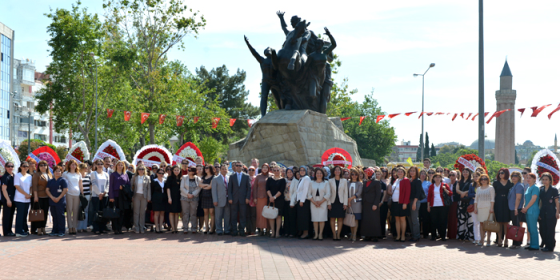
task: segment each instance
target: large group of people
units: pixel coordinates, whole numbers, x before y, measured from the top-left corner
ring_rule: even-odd
[[[98,235],[111,230],[117,235],[123,233],[123,229],[141,234],[150,231],[156,233],[179,233],[179,220],[182,220],[182,234],[194,233],[240,236],[252,235],[322,240],[329,237],[338,242],[345,238],[352,241],[360,240],[377,242],[381,239],[392,239],[396,242],[418,242],[422,239],[445,241],[455,239],[481,246],[495,246],[515,249],[523,246],[523,239],[508,241],[508,230],[512,227],[527,227],[525,249],[552,252],[555,247],[555,230],[560,211],[558,190],[553,184],[553,176],[546,172],[540,175],[541,187],[536,187],[537,177],[529,168],[510,174],[508,169],[502,167],[493,181],[483,168],[456,170],[432,167],[429,159],[425,159],[423,168],[398,166],[390,170],[385,167],[317,167],[305,166],[285,168],[275,162],[259,164],[258,159],[253,159],[249,167],[238,161],[229,162],[203,165],[201,157],[196,159],[196,166],[187,160],[171,167],[163,161],[160,165],[145,166],[141,160],[137,166],[107,157],[82,163],[72,160],[56,165],[51,172],[46,161],[36,162],[32,159],[22,163],[16,173],[13,163],[7,162],[1,179],[2,223],[4,236],[26,237],[30,234],[47,235],[46,227],[49,214],[53,221],[50,236],[72,235],[90,231]],[[44,216],[28,224],[29,211]],[[492,231],[496,238],[491,240]]]

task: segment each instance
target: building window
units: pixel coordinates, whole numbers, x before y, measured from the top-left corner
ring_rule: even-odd
[[[34,124],[37,126],[42,127],[46,127],[46,121],[36,120],[35,119]]]
[[[42,134],[36,134],[35,133],[34,138],[39,140],[46,141],[47,138],[46,135]]]
[[[54,139],[55,137],[55,142],[62,143],[66,142],[66,137],[64,136],[55,136]]]
[[[26,131],[18,131],[18,137],[26,137],[24,138],[28,137],[27,134],[28,136],[28,132]]]

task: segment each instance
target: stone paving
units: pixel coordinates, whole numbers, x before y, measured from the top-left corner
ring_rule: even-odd
[[[367,241],[352,242],[347,240],[337,242],[330,240],[318,241],[287,238],[274,239],[267,237],[238,237],[197,234],[180,234],[127,233],[123,235],[80,233],[63,237],[30,236],[26,238],[0,237],[0,279],[167,279],[171,278],[196,279],[501,279],[560,279],[560,245],[553,253],[533,252],[521,249],[511,250],[505,248],[476,246],[469,242],[451,241],[442,242],[423,239],[417,243],[404,243],[382,240],[376,243]],[[555,238],[560,241],[560,225]]]

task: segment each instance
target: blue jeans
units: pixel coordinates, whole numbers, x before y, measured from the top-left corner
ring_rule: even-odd
[[[18,234],[22,234],[27,232],[27,219],[29,208],[30,203],[14,202],[17,211],[16,216],[15,233]]]
[[[539,215],[539,211],[535,210],[529,209],[526,216],[528,230],[531,236],[530,241],[530,247],[535,249],[539,249],[539,235],[537,227],[537,223]]]

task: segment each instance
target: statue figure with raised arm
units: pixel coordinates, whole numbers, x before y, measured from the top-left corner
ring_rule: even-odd
[[[277,84],[277,72],[272,62],[272,55],[277,53],[275,50],[269,47],[264,50],[265,57],[262,57],[251,45],[248,40],[247,36],[243,36],[248,47],[252,54],[259,63],[261,68],[262,73],[261,90],[261,101],[260,103],[261,115],[263,118],[266,114],[269,91],[271,91],[272,87]],[[275,100],[279,108],[282,109],[279,103],[280,99],[276,90],[272,90]]]
[[[287,68],[289,70],[296,70],[296,71],[300,70],[295,68],[298,67],[297,61],[301,59],[302,64],[305,63],[307,55],[307,46],[311,33],[307,28],[310,23],[303,22],[305,24],[300,24],[302,21],[301,18],[295,15],[291,18],[291,24],[294,30],[290,31],[287,29],[287,25],[284,18],[284,12],[277,11],[277,14],[281,22],[282,29],[286,36],[286,41],[283,46],[283,49],[286,42],[291,42],[296,44],[296,46],[293,50],[290,62]],[[298,23],[301,27],[301,28],[298,27]]]
[[[326,73],[328,61],[332,58],[332,51],[337,47],[336,42],[329,30],[325,27],[325,34],[329,37],[330,41],[330,46],[325,49],[322,49],[325,43],[323,40],[319,39],[315,47],[315,50],[308,57],[304,68],[308,70],[310,75],[309,86],[309,94],[313,99],[321,95],[321,90],[325,80]],[[329,78],[330,78],[330,73],[328,74]]]

